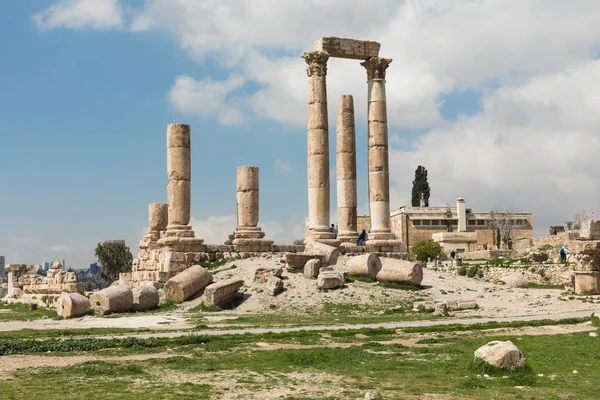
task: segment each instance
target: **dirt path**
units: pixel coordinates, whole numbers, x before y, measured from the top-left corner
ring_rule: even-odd
[[[252,334],[279,333],[309,331],[338,330],[349,330],[385,328],[396,329],[400,329],[410,327],[420,327],[437,326],[457,324],[470,325],[488,322],[534,321],[547,319],[556,320],[567,318],[577,318],[588,317],[593,313],[589,311],[580,311],[562,314],[536,315],[496,318],[481,318],[459,319],[450,318],[442,320],[410,321],[400,322],[365,324],[341,325],[307,326],[284,328],[253,328],[222,330],[204,330],[192,332],[156,332],[125,335],[116,336],[112,335],[100,336],[93,336],[97,338],[116,338],[126,336],[130,336],[140,338],[171,338],[192,335],[235,335]],[[595,314],[600,314],[600,307],[595,310]]]

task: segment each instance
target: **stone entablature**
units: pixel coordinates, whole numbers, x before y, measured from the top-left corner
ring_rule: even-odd
[[[367,60],[373,57],[378,57],[381,44],[377,42],[334,37],[323,37],[315,42],[315,51],[326,52],[332,57],[361,60]]]

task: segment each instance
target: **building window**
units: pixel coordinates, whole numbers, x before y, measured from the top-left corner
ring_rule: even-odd
[[[434,226],[439,226],[441,223],[441,221],[439,220],[431,220],[431,225]]]
[[[422,220],[422,225],[427,226],[429,226],[431,221],[429,220]]]
[[[468,220],[468,225],[471,226],[475,226],[477,222],[476,220]]]
[[[412,223],[413,221],[413,226],[420,226],[421,224],[421,220],[413,220]]]
[[[454,226],[457,226],[458,224],[458,220],[454,219],[452,220],[450,220],[450,224]]]
[[[485,220],[477,220],[477,225],[480,226],[485,226]]]

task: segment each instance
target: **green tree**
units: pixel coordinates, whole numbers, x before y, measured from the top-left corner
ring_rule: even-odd
[[[126,244],[124,240],[111,240],[98,243],[95,249],[95,255],[97,259],[97,264],[102,267],[102,277],[111,282],[117,280],[120,272],[127,272],[131,271],[133,259],[130,249]]]
[[[410,252],[413,259],[426,262],[430,258],[434,259],[438,257],[443,253],[443,249],[440,244],[436,242],[432,239],[426,239],[418,242],[410,248]]]
[[[424,200],[424,206],[427,207],[429,206],[430,189],[427,179],[427,171],[425,167],[419,165],[415,172],[415,179],[413,180],[412,195],[411,203],[413,207],[419,207],[421,202],[421,196]]]

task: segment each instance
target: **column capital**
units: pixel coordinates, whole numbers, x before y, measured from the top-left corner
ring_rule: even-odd
[[[327,76],[327,62],[329,58],[329,53],[322,51],[313,51],[311,52],[304,52],[302,58],[304,58],[307,64],[307,73],[308,77],[315,76]]]
[[[379,57],[372,57],[367,60],[361,63],[360,64],[367,70],[367,74],[368,80],[377,79],[385,79],[386,71],[392,61],[392,59],[383,58]]]

